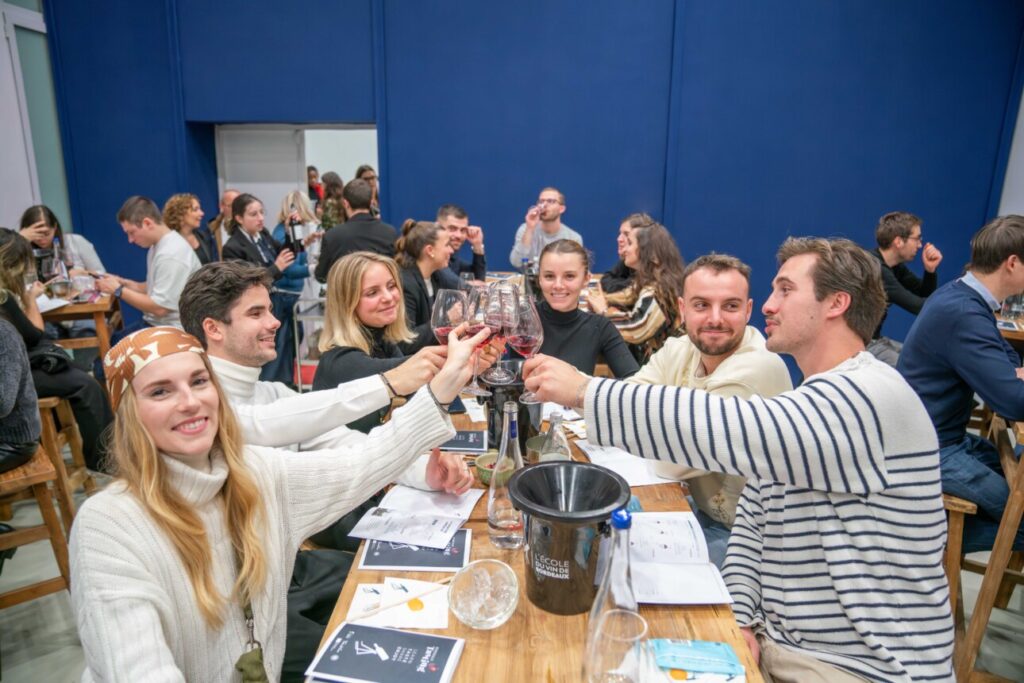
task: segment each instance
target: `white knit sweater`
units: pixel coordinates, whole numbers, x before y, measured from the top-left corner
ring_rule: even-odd
[[[83,681],[187,681],[191,683],[240,681],[233,665],[245,648],[247,636],[241,605],[229,606],[223,627],[211,631],[201,617],[186,570],[170,542],[133,496],[117,483],[88,500],[80,509],[71,536],[72,603],[86,659]],[[271,681],[278,680],[285,647],[287,589],[299,544],[391,481],[421,453],[454,435],[451,424],[424,388],[358,449],[311,451],[298,458],[291,452],[247,445],[244,455],[266,506],[267,522],[263,535],[269,578],[261,594],[253,602],[256,636],[263,644],[265,665]],[[214,583],[223,595],[229,595],[236,575],[235,559],[227,532],[220,495],[228,470],[221,456],[212,458],[210,473],[196,470],[171,457],[164,457],[173,486],[200,514],[212,552]]]

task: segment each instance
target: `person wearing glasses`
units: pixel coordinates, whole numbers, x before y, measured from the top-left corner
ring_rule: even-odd
[[[926,299],[937,287],[937,268],[942,259],[942,253],[931,243],[923,243],[920,217],[906,212],[890,212],[881,217],[876,228],[876,240],[878,248],[871,252],[880,261],[883,284],[887,301],[886,314],[893,303],[916,316],[921,311]],[[884,336],[881,332],[886,317],[884,314],[866,350],[883,362],[895,367],[902,348],[902,343]],[[920,250],[924,274],[920,279],[905,264],[913,261]]]
[[[583,240],[581,235],[562,222],[561,218],[566,210],[564,194],[554,187],[546,187],[540,193],[537,203],[528,210],[524,221],[517,230],[513,247],[510,253],[510,261],[512,266],[517,269],[521,268],[523,260],[536,261],[544,247],[553,242],[563,239],[568,239],[583,245]]]
[[[379,191],[378,176],[374,168],[371,165],[365,164],[358,167],[354,175],[355,179],[363,180],[370,185],[372,192],[372,196],[370,210],[370,214],[375,218],[380,216],[379,201]]]

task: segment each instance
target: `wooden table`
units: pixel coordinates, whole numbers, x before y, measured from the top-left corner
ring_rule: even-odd
[[[454,678],[454,682],[505,681],[549,683],[580,680],[587,629],[587,614],[568,616],[554,615],[535,607],[526,596],[523,550],[503,550],[493,547],[487,538],[486,495],[481,498],[465,526],[472,529],[471,559],[498,559],[513,567],[520,582],[520,600],[515,613],[502,627],[489,631],[472,630],[450,615],[448,629],[425,632],[464,638],[466,643]],[[762,683],[762,679],[728,605],[694,606],[643,605],[640,611],[649,624],[648,638],[695,639],[726,642],[732,646],[746,668],[748,683]],[[401,573],[393,571],[364,571],[357,568],[365,546],[364,542],[344,585],[324,635],[322,646],[337,626],[344,621],[358,583],[382,583],[384,578]],[[681,487],[677,483],[634,488],[644,511],[684,511],[689,509]],[[436,581],[450,577],[451,573],[412,572],[404,574],[422,581]],[[463,415],[453,419],[459,429],[480,428]],[[575,458],[584,460],[585,456],[573,445]]]
[[[54,323],[82,320],[92,320],[97,333],[93,336],[62,339],[55,340],[57,344],[68,349],[97,348],[102,359],[110,348],[110,335],[112,329],[120,326],[120,314],[119,299],[105,293],[92,303],[74,303],[43,313],[43,321]]]

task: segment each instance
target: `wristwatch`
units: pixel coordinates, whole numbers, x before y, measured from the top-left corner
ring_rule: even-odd
[[[124,288],[124,284],[120,284],[113,292],[113,296],[120,299]]]

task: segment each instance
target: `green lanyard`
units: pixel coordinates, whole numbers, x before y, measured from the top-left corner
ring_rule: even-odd
[[[246,645],[246,651],[238,659],[235,664],[235,669],[241,673],[243,683],[270,683],[264,666],[262,645],[255,637],[254,616],[251,601],[247,600],[244,606],[244,614],[248,636],[248,641]],[[236,566],[240,568],[242,563],[236,551]]]

